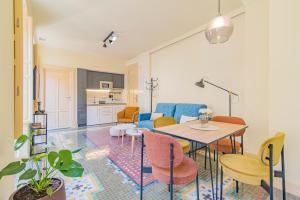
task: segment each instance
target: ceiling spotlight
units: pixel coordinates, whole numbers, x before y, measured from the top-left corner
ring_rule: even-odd
[[[115,35],[113,31],[103,40],[103,47],[106,48],[108,47],[108,44],[112,44],[117,40],[117,36]]]

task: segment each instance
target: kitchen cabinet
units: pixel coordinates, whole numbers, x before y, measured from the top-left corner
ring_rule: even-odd
[[[87,125],[93,125],[102,124],[113,123],[117,122],[117,113],[121,111],[125,108],[125,105],[90,105],[88,106],[87,107]]]
[[[88,89],[99,89],[100,87],[100,81],[106,81],[113,82],[113,74],[109,73],[101,72],[92,71],[88,71],[87,74],[87,85]]]
[[[113,122],[113,106],[99,106],[98,114],[99,116],[98,115],[100,123],[100,124],[111,123]]]
[[[124,89],[124,74],[112,74],[113,88],[120,89]]]
[[[86,95],[87,83],[87,70],[83,69],[77,69],[77,120],[78,126],[85,126],[87,123],[87,99]]]
[[[98,107],[100,106],[87,106],[87,125],[93,125],[100,124],[99,115],[98,117],[99,113],[98,115],[99,111],[98,113],[99,108]]]

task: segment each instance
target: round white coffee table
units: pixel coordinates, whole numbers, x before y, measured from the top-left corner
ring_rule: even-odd
[[[126,134],[132,137],[131,146],[131,154],[133,154],[134,150],[135,137],[140,137],[142,135],[144,130],[147,130],[143,128],[131,128],[133,129],[128,129],[126,130]]]
[[[117,125],[113,128],[119,130],[118,140],[119,142],[119,137],[122,136],[122,146],[123,144],[123,143],[125,132],[127,129],[132,129],[136,127],[136,125],[134,124],[119,124]]]

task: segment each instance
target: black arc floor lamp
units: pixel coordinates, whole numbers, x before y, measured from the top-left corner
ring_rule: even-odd
[[[231,118],[231,113],[232,99],[232,95],[237,96],[239,95],[235,93],[222,87],[208,81],[203,79],[203,77],[200,81],[195,83],[196,86],[203,88],[205,87],[205,83],[206,83],[213,86],[218,88],[222,90],[227,92],[229,96],[229,115]]]

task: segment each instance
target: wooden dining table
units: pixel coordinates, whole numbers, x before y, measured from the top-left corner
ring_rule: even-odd
[[[222,139],[233,136],[238,133],[244,130],[249,126],[243,125],[227,123],[210,121],[205,125],[207,129],[210,127],[216,130],[201,130],[197,127],[202,126],[199,120],[194,120],[186,123],[167,126],[153,129],[154,131],[160,133],[187,140],[191,142],[195,142],[204,145],[208,148],[209,155],[210,171],[213,199],[218,199],[218,174],[219,170],[218,161],[218,153],[216,159],[217,160],[216,165],[216,185],[215,187],[216,193],[214,193],[214,183],[212,171],[211,156],[209,145],[215,143],[216,145],[216,152],[218,152],[218,143]]]

